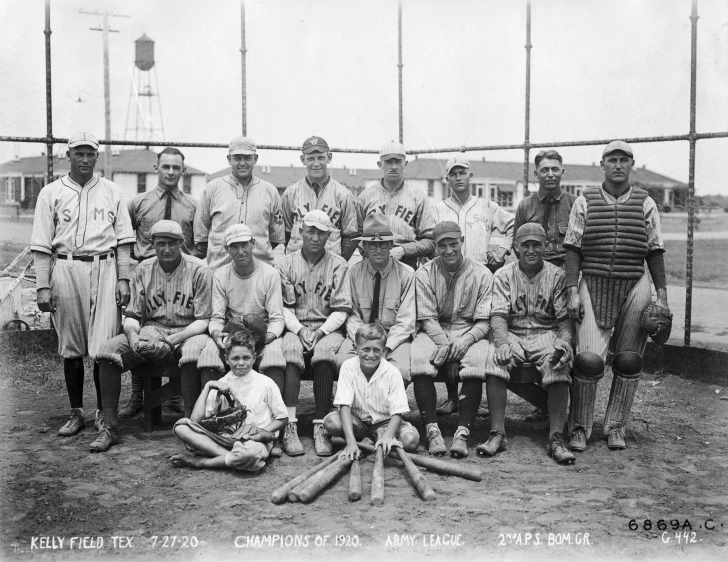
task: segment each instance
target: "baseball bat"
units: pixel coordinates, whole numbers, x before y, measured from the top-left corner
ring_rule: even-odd
[[[407,455],[412,461],[417,466],[428,469],[441,474],[456,476],[466,479],[478,482],[482,480],[482,473],[479,469],[420,455],[407,453]],[[374,452],[374,447],[363,443],[358,443],[359,448],[363,451],[369,453]]]
[[[349,468],[352,463],[351,459],[345,458],[333,463],[326,469],[316,474],[307,481],[307,484],[299,494],[299,498],[301,502],[306,503],[312,500],[332,482]]]
[[[298,501],[298,497],[296,494],[295,499],[289,499],[289,493],[291,492],[298,486],[307,480],[314,474],[326,467],[336,460],[336,454],[304,472],[295,478],[273,491],[271,495],[271,502],[275,504],[280,504],[285,502],[287,498],[291,501]]]
[[[405,471],[406,471],[412,480],[412,483],[415,489],[424,501],[431,501],[436,499],[436,494],[423,475],[404,450],[399,447],[395,447],[396,453],[404,464]]]
[[[384,501],[384,487],[383,458],[384,460],[383,450],[381,446],[376,447],[372,479],[371,488],[371,505],[382,505]]]
[[[349,476],[349,484],[348,499],[351,501],[359,501],[361,498],[361,476],[360,465],[358,461],[355,461],[351,464]]]

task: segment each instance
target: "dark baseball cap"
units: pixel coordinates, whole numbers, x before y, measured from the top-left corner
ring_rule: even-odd
[[[451,238],[460,239],[462,236],[462,232],[459,226],[455,222],[449,221],[442,221],[433,228],[433,239],[436,244],[441,240],[447,238]]]
[[[306,139],[303,144],[302,149],[303,154],[307,154],[317,152],[329,152],[329,145],[322,137],[313,136]]]
[[[515,240],[521,242],[528,240],[545,241],[547,237],[544,229],[540,224],[529,222],[520,226],[516,233]]]

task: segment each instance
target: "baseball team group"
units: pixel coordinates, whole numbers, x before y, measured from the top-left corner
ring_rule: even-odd
[[[230,174],[210,181],[198,202],[179,189],[186,165],[181,150],[168,146],[157,155],[158,186],[125,202],[117,185],[94,173],[100,143],[89,133],[75,133],[68,142],[70,173],[42,188],[36,204],[32,241],[39,310],[50,312],[57,331],[71,411],[58,435],[69,438],[84,429],[84,356],[93,358],[97,406],[93,423],[97,433],[89,448],[100,453],[120,442],[120,419],[136,416],[144,404],[143,370],[173,364],[181,370],[181,393],[167,405],[182,414],[173,429],[188,451],[171,457],[174,466],[232,468],[256,473],[270,456],[305,454],[296,426],[301,377],[312,379],[315,404],[313,443],[317,456],[334,455],[333,436],[346,441],[339,455],[359,459],[359,441],[370,438],[388,454],[394,446],[413,453],[422,442],[431,455],[469,456],[471,431],[478,416],[489,416],[490,430],[487,440],[473,448],[478,456],[493,456],[507,449],[505,417],[510,373],[525,363],[538,370],[548,405],[529,414],[527,420],[549,422],[547,454],[560,464],[573,464],[590,442],[598,384],[611,351],[613,380],[603,424],[609,450],[626,449],[625,431],[642,370],[642,356],[649,336],[663,344],[670,332],[663,244],[657,206],[645,190],[629,183],[635,155],[627,142],[613,141],[602,150],[603,183],[574,196],[560,187],[565,170],[561,155],[552,149],[537,153],[534,172],[539,188],[520,203],[514,216],[494,202],[472,193],[470,162],[460,154],[449,159],[443,172],[450,196],[437,203],[404,179],[407,157],[403,144],[392,141],[381,146],[378,163],[383,178],[356,196],[329,174],[332,154],[326,141],[317,135],[304,140],[300,157],[307,174],[280,194],[275,186],[253,174],[258,157],[255,141],[239,136],[229,143]],[[406,389],[411,383],[421,418],[420,430],[401,416],[409,412]],[[456,415],[459,423],[448,447],[438,426],[438,416]],[[123,372],[132,371],[129,403],[119,409]],[[435,378],[447,381],[447,398],[438,408]],[[274,265],[274,249],[281,244],[286,251]],[[482,407],[484,382],[488,409]]]

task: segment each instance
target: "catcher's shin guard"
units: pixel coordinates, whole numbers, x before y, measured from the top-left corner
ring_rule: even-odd
[[[591,433],[593,422],[598,383],[604,374],[604,361],[599,355],[589,352],[580,352],[575,356],[572,373],[572,392],[570,409],[568,421],[568,431],[571,435],[575,428],[579,427],[585,430],[588,439]]]
[[[642,370],[643,363],[640,354],[630,351],[623,351],[615,355],[612,365],[613,379],[604,422],[604,431],[607,435],[611,429],[623,427],[626,425],[631,409]]]

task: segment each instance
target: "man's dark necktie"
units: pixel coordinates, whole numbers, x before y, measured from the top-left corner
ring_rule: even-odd
[[[164,217],[164,220],[171,220],[172,200],[172,195],[170,191],[165,191],[164,196],[166,197]]]
[[[381,275],[379,271],[376,271],[374,278],[374,286],[373,293],[372,306],[370,316],[369,323],[374,323],[378,319],[379,315],[379,299],[381,279]]]

